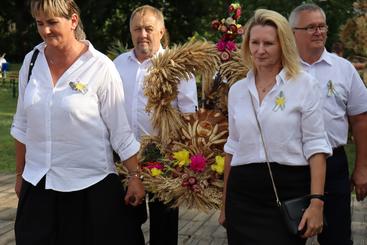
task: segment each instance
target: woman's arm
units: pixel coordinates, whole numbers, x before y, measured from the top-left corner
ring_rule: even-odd
[[[138,154],[136,154],[122,162],[128,170],[129,174],[128,179],[128,186],[126,194],[124,199],[126,204],[130,204],[134,206],[141,204],[145,195],[144,187],[141,181],[140,176],[140,169],[138,164],[137,155]]]
[[[226,152],[225,158],[224,177],[224,185],[223,190],[222,205],[220,215],[218,219],[218,221],[221,225],[225,225],[225,212],[226,194],[227,182],[229,174],[231,169],[231,165],[230,164],[232,159],[232,155],[227,153]]]
[[[323,223],[323,209],[324,203],[322,199],[316,198],[311,198],[309,207],[306,210],[299,225],[299,230],[303,230],[304,226],[308,227],[303,235],[305,237],[311,237],[318,234],[322,231]],[[321,153],[313,154],[309,160],[311,176],[311,190],[310,194],[319,195],[324,195],[324,189],[326,169],[326,163],[325,154]]]
[[[25,163],[25,157],[26,149],[25,145],[17,140],[15,140],[16,161],[16,178],[15,191],[18,197],[19,197],[20,192],[22,184],[22,174],[24,169]]]

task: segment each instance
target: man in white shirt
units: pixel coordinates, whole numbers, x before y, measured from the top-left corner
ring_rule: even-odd
[[[127,116],[132,129],[135,135],[136,139],[140,140],[141,136],[146,135],[155,135],[156,133],[151,123],[150,114],[145,111],[147,103],[147,99],[144,95],[144,79],[151,64],[151,58],[164,51],[161,45],[161,41],[165,33],[164,18],[162,13],[157,9],[148,5],[144,5],[134,10],[130,18],[130,30],[134,47],[131,51],[125,53],[118,56],[114,61],[122,79],[125,97],[125,101]],[[150,226],[150,245],[172,245],[177,244],[178,228],[178,209],[172,209],[160,202],[157,201],[153,202],[149,202]],[[190,80],[181,82],[179,86],[179,93],[172,105],[184,113],[195,112],[197,105],[197,95],[195,78]]]
[[[6,67],[7,62],[5,58],[6,53],[4,53],[0,58],[0,68],[1,74],[0,72],[0,77],[6,78],[7,66]]]
[[[351,237],[350,195],[351,191],[350,185],[352,184],[356,193],[357,200],[362,201],[367,196],[367,91],[358,73],[349,61],[327,51],[325,45],[328,30],[325,13],[321,8],[313,4],[303,4],[293,10],[289,18],[290,25],[293,29],[303,68],[312,75],[316,77],[320,84],[324,108],[325,128],[330,142],[333,148],[333,156],[327,159],[327,169],[325,191],[327,193],[325,205],[325,215],[328,223],[323,232],[318,238],[320,244],[341,245],[353,244]],[[349,121],[356,146],[356,160],[351,178],[351,184],[349,180],[348,163],[343,147],[347,142]]]

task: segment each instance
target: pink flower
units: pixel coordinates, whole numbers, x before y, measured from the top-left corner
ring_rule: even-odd
[[[236,46],[235,42],[231,41],[227,41],[226,44],[226,49],[231,52],[235,50],[236,50],[237,47]]]
[[[237,8],[233,17],[236,21],[237,20],[240,18],[241,14],[241,8],[239,8],[241,7]]]
[[[220,59],[224,62],[228,61],[231,57],[230,53],[227,51],[223,51],[220,55]]]
[[[206,161],[205,157],[201,154],[196,154],[198,155],[195,155],[190,158],[191,162],[190,167],[193,171],[198,172],[203,172],[206,166]]]
[[[212,23],[212,28],[216,30],[218,30],[219,27],[221,23],[219,20],[213,20]]]
[[[237,29],[237,34],[239,35],[243,35],[245,31],[243,27],[241,27]]]
[[[226,48],[226,43],[225,41],[221,39],[221,41],[220,39],[216,45],[217,49],[217,50],[223,52]]]
[[[221,33],[226,33],[228,30],[227,26],[224,24],[223,24],[219,26],[219,31],[223,32]]]
[[[162,164],[159,162],[149,162],[145,163],[145,168],[151,169],[155,168],[156,169],[162,170],[163,168]]]

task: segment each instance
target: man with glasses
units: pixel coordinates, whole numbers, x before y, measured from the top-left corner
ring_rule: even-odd
[[[302,4],[293,10],[289,18],[289,23],[293,29],[303,68],[318,79],[320,83],[324,106],[324,116],[326,133],[333,148],[333,156],[327,159],[327,170],[325,188],[326,197],[324,208],[327,224],[323,231],[318,237],[320,245],[341,245],[353,244],[351,237],[351,222],[350,203],[351,185],[356,193],[357,200],[362,201],[367,196],[367,90],[357,71],[349,61],[327,51],[325,45],[328,30],[325,13],[320,7],[314,4]],[[351,178],[349,182],[348,163],[343,146],[347,143],[349,122],[356,145],[356,160]]]

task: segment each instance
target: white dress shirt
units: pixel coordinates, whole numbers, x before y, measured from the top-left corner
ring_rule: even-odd
[[[33,51],[27,54],[20,71],[19,80],[19,94],[17,108],[10,134],[16,139],[26,145],[26,159],[23,178],[35,186],[46,174],[46,188],[64,192],[84,189],[100,181],[110,173],[116,173],[112,157],[112,147],[124,161],[139,151],[140,144],[136,141],[128,124],[123,105],[124,96],[120,77],[113,63],[106,56],[94,49],[87,40],[88,50],[67,69],[54,86],[52,82],[51,74],[44,53],[46,43],[42,43],[36,47],[40,52],[35,63],[29,83],[27,85],[27,80],[29,65]],[[85,93],[74,90],[70,87],[70,82],[80,82],[86,85]]]
[[[320,59],[311,65],[303,61],[302,62],[303,68],[312,75],[319,81],[323,100],[324,114],[325,128],[331,144],[333,148],[346,144],[348,136],[348,116],[357,115],[367,111],[367,90],[362,80],[353,65],[347,60],[325,50],[320,58]]]
[[[283,69],[276,77],[276,83],[269,93],[265,96],[260,106],[253,73],[251,70],[245,79],[239,81],[232,86],[229,92],[228,102],[229,136],[227,142],[224,147],[225,152],[233,155],[231,163],[232,166],[260,162],[266,162],[265,154],[251,101],[252,98],[262,131],[270,162],[275,162],[286,165],[307,165],[310,157],[316,153],[331,153],[331,149],[324,131],[324,126],[322,118],[322,111],[320,95],[317,87],[317,83],[310,75],[305,72],[301,72],[297,79],[287,80]],[[285,101],[285,103],[276,103],[276,101]]]
[[[150,114],[146,112],[147,98],[144,94],[144,80],[148,73],[148,71],[151,66],[151,60],[147,59],[141,63],[137,59],[133,50],[130,51],[118,56],[114,61],[122,80],[125,97],[125,105],[128,119],[137,140],[140,140],[141,136],[146,135],[154,135],[158,134],[153,129],[150,118]],[[193,79],[181,81],[178,87],[178,97],[173,101],[172,106],[181,112],[186,113],[195,112],[198,105],[196,83],[194,77]],[[157,54],[164,52],[164,49],[161,47]]]

